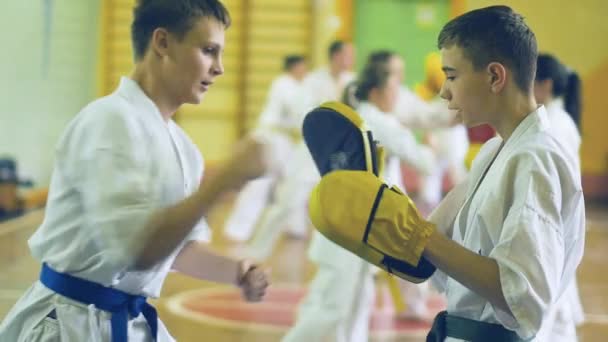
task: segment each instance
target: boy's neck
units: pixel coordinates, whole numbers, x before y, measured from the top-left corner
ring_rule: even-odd
[[[328,68],[331,76],[332,76],[333,79],[338,80],[342,72],[342,71],[339,65],[334,64],[336,63],[331,63]]]
[[[147,66],[143,62],[137,64],[134,71],[131,76],[131,79],[137,83],[142,90],[156,105],[166,122],[172,117],[177,110],[179,106],[172,103],[165,89],[163,89],[162,84],[154,76],[154,75],[147,70]]]
[[[504,141],[508,140],[509,138],[522,121],[531,113],[535,111],[538,107],[533,95],[517,92],[514,96],[506,97],[506,101],[501,105],[499,114],[496,117],[495,122],[489,123],[493,126]]]

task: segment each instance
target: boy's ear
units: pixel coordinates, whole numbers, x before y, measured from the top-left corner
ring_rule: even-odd
[[[490,62],[487,67],[486,70],[488,74],[491,90],[494,93],[499,93],[504,87],[506,83],[507,71],[503,64],[496,62]]]
[[[153,32],[150,40],[149,47],[157,56],[164,57],[168,52],[169,38],[170,40],[169,34],[167,30],[163,28],[156,28]]]

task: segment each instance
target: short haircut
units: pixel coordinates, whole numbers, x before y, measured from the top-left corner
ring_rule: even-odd
[[[492,6],[471,11],[453,19],[444,26],[438,37],[438,49],[447,48],[455,45],[463,49],[464,56],[472,62],[475,70],[479,70],[492,62],[498,62],[503,64],[511,70],[518,88],[526,92],[531,91],[535,73],[538,50],[535,35],[525,22],[523,17],[515,12],[508,6]]]
[[[289,71],[296,65],[305,61],[305,60],[304,56],[300,55],[292,54],[294,55],[287,55],[284,59],[283,66],[283,70],[285,71]]]
[[[333,56],[341,51],[346,43],[344,41],[340,40],[334,40],[330,45],[328,49],[328,57],[331,59]]]
[[[231,19],[227,10],[222,3],[217,0],[138,0],[133,12],[133,21],[131,27],[131,36],[135,60],[139,60],[143,58],[147,49],[154,30],[161,27],[174,34],[181,40],[188,33],[198,19],[202,17],[214,18],[224,25],[225,29],[229,27],[231,23]]]

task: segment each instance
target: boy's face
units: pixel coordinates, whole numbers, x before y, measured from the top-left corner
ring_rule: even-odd
[[[339,67],[341,72],[353,70],[354,62],[354,46],[349,43],[345,43],[340,51],[334,55],[335,62]]]
[[[446,79],[441,89],[440,96],[449,102],[448,108],[456,110],[468,127],[476,126],[481,124],[488,123],[488,119],[493,107],[491,102],[493,98],[490,85],[491,80],[485,70],[481,69],[476,72],[471,61],[465,57],[462,49],[455,45],[449,47],[441,49],[442,64],[442,68],[446,76]]]
[[[162,77],[167,87],[167,91],[173,98],[172,100],[180,104],[186,103],[199,104],[204,94],[214,82],[215,78],[224,72],[221,58],[223,53],[225,37],[223,24],[214,18],[208,17],[202,17],[197,20],[189,32],[180,40],[173,34],[167,34],[166,53],[163,57],[162,66]]]
[[[404,60],[400,57],[396,55],[393,55],[389,60],[389,69],[391,73],[397,76],[398,80],[399,83],[403,83],[404,79],[405,68],[405,64]]]
[[[378,108],[384,112],[388,113],[393,111],[397,102],[399,93],[400,84],[400,78],[395,74],[391,74],[388,79],[386,84],[382,87],[372,89],[373,96],[370,92],[370,100],[375,103]]]
[[[306,75],[308,71],[308,67],[306,61],[302,61],[298,63],[294,65],[293,65],[289,72],[295,79],[299,81],[303,80]]]
[[[550,79],[542,81],[535,81],[534,86],[534,93],[537,103],[542,104],[547,104],[552,96],[553,81]]]

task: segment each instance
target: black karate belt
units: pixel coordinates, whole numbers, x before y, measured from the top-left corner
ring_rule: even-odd
[[[507,329],[499,324],[488,323],[451,315],[447,314],[447,311],[441,311],[435,318],[431,329],[426,338],[426,342],[443,342],[446,337],[450,337],[467,341],[476,342],[522,342],[527,341],[522,339],[513,331]]]

